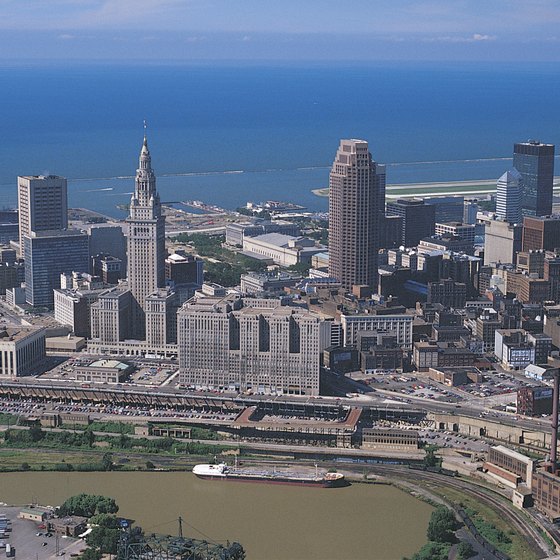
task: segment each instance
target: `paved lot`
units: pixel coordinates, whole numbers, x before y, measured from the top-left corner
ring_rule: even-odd
[[[38,529],[38,524],[32,521],[24,520],[17,518],[20,507],[0,507],[0,513],[5,514],[7,518],[11,520],[12,526],[12,530],[8,539],[2,539],[0,553],[4,557],[5,544],[9,543],[15,548],[16,552],[15,556],[16,560],[54,560],[58,558],[73,558],[72,554],[77,554],[85,548],[83,541],[69,538],[57,538],[54,534],[50,537],[45,536],[45,529]],[[58,541],[58,557],[57,554],[57,539]],[[37,532],[44,533],[38,536]]]

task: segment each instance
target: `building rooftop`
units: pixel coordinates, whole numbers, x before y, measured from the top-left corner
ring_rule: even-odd
[[[0,342],[8,341],[12,341],[16,342],[24,339],[31,335],[35,334],[39,331],[45,330],[41,328],[24,328],[20,327],[14,328],[8,327],[0,330]]]
[[[106,359],[101,359],[103,360],[98,360],[91,363],[87,367],[119,369],[124,370],[130,367],[130,365],[116,360]]]
[[[528,464],[532,463],[532,459],[522,454],[508,448],[502,445],[498,445],[491,448],[511,457],[524,463]]]

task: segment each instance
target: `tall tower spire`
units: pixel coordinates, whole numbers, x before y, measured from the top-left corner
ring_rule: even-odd
[[[144,335],[144,311],[147,297],[153,294],[157,289],[165,285],[164,273],[165,269],[165,220],[161,213],[160,198],[156,188],[156,178],[151,165],[151,157],[147,143],[146,124],[144,120],[144,136],[139,158],[139,166],[136,172],[134,193],[131,199],[129,216],[127,222],[129,227],[128,242],[128,283],[134,300],[132,314],[133,337],[141,339]]]
[[[142,206],[148,205],[151,198],[157,196],[155,175],[151,166],[151,157],[148,146],[147,137],[147,124],[144,120],[144,136],[139,158],[139,166],[136,172],[135,187],[135,192],[133,197],[131,206],[135,204]],[[159,205],[159,196],[157,201]]]

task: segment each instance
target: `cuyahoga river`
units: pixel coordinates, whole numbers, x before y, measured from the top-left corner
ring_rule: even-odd
[[[184,533],[191,537],[217,541],[238,541],[244,546],[249,560],[269,560],[358,559],[379,560],[400,559],[417,551],[426,541],[426,530],[431,510],[430,506],[391,486],[356,484],[348,487],[332,489],[199,480],[190,473],[158,472],[58,473],[52,472],[6,473],[0,475],[0,501],[10,504],[26,504],[32,501],[47,505],[58,505],[68,497],[82,492],[113,496],[120,506],[120,514],[133,519],[148,533],[177,534],[179,515],[185,520]]]

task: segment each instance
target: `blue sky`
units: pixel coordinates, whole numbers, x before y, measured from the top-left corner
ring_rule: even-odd
[[[560,61],[560,0],[375,0],[198,0],[0,0],[0,59],[110,59],[119,60],[150,59],[191,60],[237,59],[244,60],[284,59],[297,60],[517,60]]]

